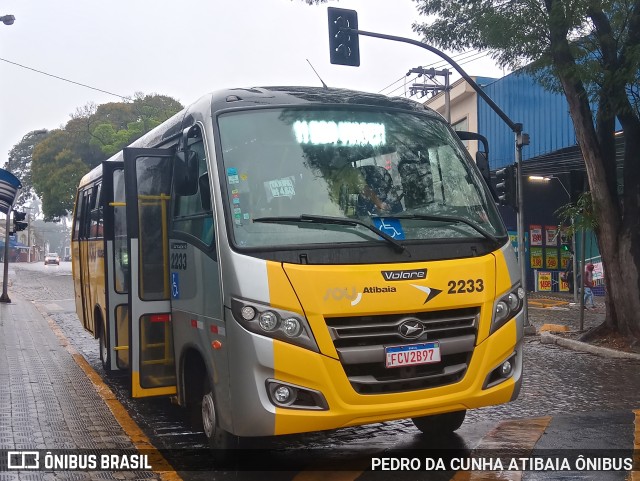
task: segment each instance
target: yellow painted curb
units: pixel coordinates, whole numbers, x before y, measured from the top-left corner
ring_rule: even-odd
[[[566,332],[570,330],[568,326],[556,324],[545,324],[539,329],[541,333],[542,332],[545,331],[554,332]]]

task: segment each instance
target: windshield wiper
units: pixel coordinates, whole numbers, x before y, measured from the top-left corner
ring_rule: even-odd
[[[484,229],[465,218],[457,216],[451,216],[428,214],[408,214],[406,215],[398,215],[378,216],[381,218],[408,219],[428,220],[449,222],[456,223],[462,223],[472,228],[486,238],[498,244],[499,242],[498,238]]]
[[[302,223],[329,224],[351,226],[361,226],[366,228],[378,235],[392,245],[396,251],[403,252],[405,247],[390,236],[384,232],[372,225],[356,219],[338,217],[303,214],[299,216],[285,216],[263,217],[253,219],[253,222],[272,223]]]

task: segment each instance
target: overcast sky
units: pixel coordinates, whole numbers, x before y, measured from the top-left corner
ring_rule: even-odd
[[[279,85],[321,85],[307,62],[308,58],[328,86],[398,94],[403,92],[401,80],[409,69],[422,65],[443,68],[435,54],[411,45],[371,38],[360,38],[361,64],[359,68],[330,65],[328,51],[327,6],[358,10],[359,29],[418,39],[411,29],[412,22],[420,20],[413,0],[344,0],[311,7],[301,0],[96,0],[3,0],[0,15],[12,14],[17,18],[13,26],[0,25],[0,166],[6,161],[10,149],[28,132],[41,128],[52,129],[64,126],[76,109],[92,102],[98,104],[120,100],[117,96],[84,87],[30,70],[26,67],[126,97],[138,92],[168,95],[187,105],[206,93],[219,88]],[[499,77],[504,74],[486,57],[470,62],[455,57],[470,75]]]

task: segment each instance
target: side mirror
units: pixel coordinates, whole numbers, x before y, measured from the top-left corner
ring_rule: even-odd
[[[174,163],[174,182],[175,194],[183,196],[188,196],[195,195],[198,191],[198,175],[199,163],[197,153],[192,151],[178,151],[176,155]]]

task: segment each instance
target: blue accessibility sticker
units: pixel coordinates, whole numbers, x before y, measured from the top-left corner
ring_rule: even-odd
[[[373,220],[374,226],[380,230],[394,239],[399,240],[405,240],[405,235],[403,229],[399,220],[394,218],[389,218],[375,217],[371,220]]]
[[[171,292],[172,298],[176,299],[180,299],[179,280],[179,276],[177,272],[172,272],[171,275]]]

